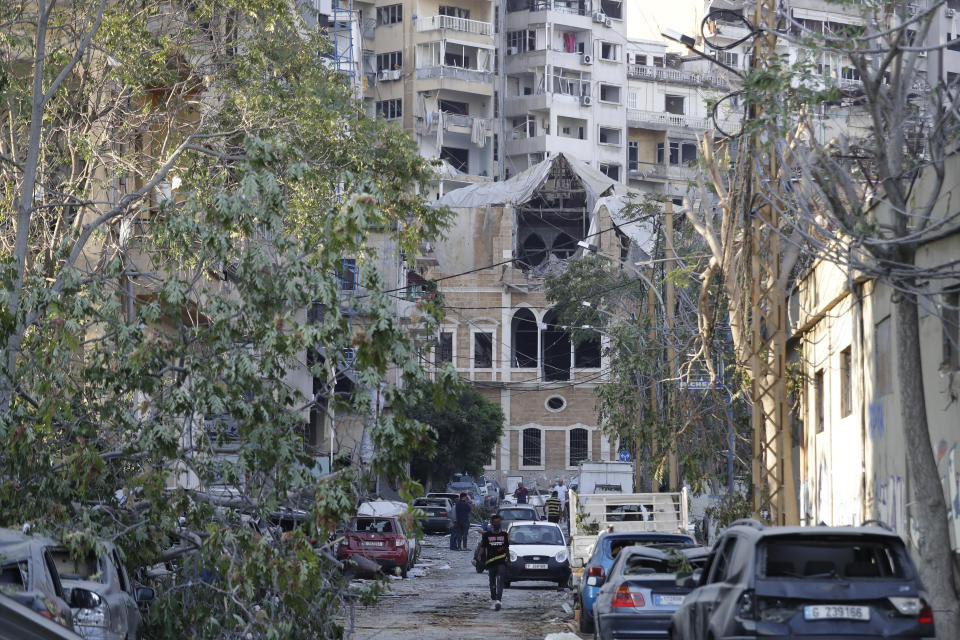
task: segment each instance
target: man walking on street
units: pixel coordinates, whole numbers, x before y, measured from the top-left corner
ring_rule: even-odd
[[[481,545],[481,553],[485,554],[486,560],[485,567],[489,574],[489,584],[493,610],[499,611],[501,607],[501,600],[507,568],[507,558],[509,554],[509,542],[507,532],[501,529],[501,517],[495,514],[490,521],[491,529],[482,534]]]
[[[549,522],[555,523],[559,523],[562,510],[562,503],[557,495],[557,491],[555,490],[551,492],[551,496],[544,501],[544,508]]]
[[[527,504],[528,490],[524,487],[522,482],[518,482],[517,486],[513,495],[514,495],[517,504]]]
[[[557,480],[557,484],[552,489],[557,492],[557,497],[560,499],[562,507],[562,515],[566,515],[567,499],[567,489],[564,485],[563,478]]]
[[[467,499],[466,493],[461,493],[458,501],[455,506],[455,514],[454,533],[451,538],[451,549],[463,550],[467,549],[467,543],[469,531],[470,521],[469,515],[471,511],[471,507]]]

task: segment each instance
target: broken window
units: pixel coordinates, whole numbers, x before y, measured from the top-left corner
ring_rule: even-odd
[[[465,149],[443,146],[440,151],[440,159],[446,162],[456,170],[463,173],[468,173],[469,165],[469,150]]]
[[[639,170],[639,145],[638,141],[628,141],[628,170],[634,172]]]
[[[766,577],[801,579],[839,578],[848,579],[891,578],[903,579],[907,573],[903,553],[897,546],[884,541],[868,541],[852,538],[845,540],[834,537],[817,540],[803,535],[804,540],[798,537],[779,537],[767,541],[760,546],[758,573]]]
[[[621,100],[621,94],[620,87],[601,83],[599,86],[599,98],[601,101],[620,104]]]
[[[474,334],[474,368],[492,368],[492,349],[493,337],[492,333],[486,332],[478,332]]]
[[[517,368],[532,368],[537,366],[538,334],[538,326],[533,313],[528,309],[520,309],[513,315],[512,326],[512,340],[513,350],[512,367]]]
[[[673,114],[680,115],[684,114],[684,96],[668,95],[665,96],[665,112]]]
[[[453,359],[453,336],[452,332],[440,332],[437,342],[436,349],[436,355],[435,359],[437,364],[442,363],[452,363]]]
[[[438,102],[438,107],[441,112],[464,115],[469,115],[469,107],[468,103],[464,102],[440,99]]]
[[[542,463],[541,449],[542,435],[540,428],[525,428],[522,432],[522,453],[521,466],[540,466]]]
[[[542,238],[536,233],[531,233],[521,242],[519,260],[524,266],[530,267],[540,265],[546,258],[546,246]]]
[[[608,17],[615,19],[622,19],[623,13],[621,0],[601,0],[600,5],[600,10]]]
[[[616,164],[602,163],[598,166],[601,172],[612,180],[619,181],[620,177],[620,166]]]
[[[619,129],[600,126],[599,131],[599,140],[600,144],[621,145],[621,130]]]
[[[571,359],[571,344],[570,337],[566,329],[558,324],[556,312],[551,309],[544,318],[544,323],[547,327],[542,330],[541,338],[543,366],[543,377],[545,381],[566,381],[570,379]]]
[[[696,144],[690,143],[683,143],[681,146],[681,162],[686,165],[689,165],[695,163],[697,158],[697,148]]]
[[[578,368],[600,368],[601,364],[601,345],[599,335],[596,335],[587,339],[581,341],[574,349],[574,366]]]
[[[588,459],[589,441],[589,432],[583,428],[575,428],[570,430],[569,435],[569,459],[568,466],[577,466],[580,462]]]
[[[352,258],[345,258],[341,260],[341,267],[338,272],[339,283],[341,291],[351,291],[355,290],[357,282],[357,269],[356,260]]]

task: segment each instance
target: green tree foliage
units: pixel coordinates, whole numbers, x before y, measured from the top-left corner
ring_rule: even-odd
[[[432,453],[428,451],[415,455],[411,464],[411,474],[429,487],[433,482],[446,483],[454,473],[466,473],[477,477],[483,473],[483,466],[488,463],[496,444],[502,436],[505,418],[499,405],[493,402],[469,385],[461,383],[455,394],[450,397],[445,397],[445,388],[433,382],[426,382],[421,385],[420,403],[411,409],[410,415],[431,428],[430,438],[435,448]]]
[[[163,574],[145,635],[152,638],[334,638],[343,635],[336,618],[347,593],[327,537],[353,512],[369,474],[400,477],[413,453],[430,446],[427,428],[409,416],[419,401],[419,356],[395,317],[386,268],[441,231],[446,215],[413,195],[431,174],[407,135],[365,115],[342,77],[331,68],[326,40],[281,0],[214,0],[185,4],[146,0],[41,2],[0,5],[0,363],[0,526],[31,524],[74,545],[89,546],[99,537],[114,539],[141,581]],[[351,348],[357,385],[350,402],[355,412],[369,415],[374,390],[392,411],[368,418],[372,457],[318,481],[303,442],[306,415],[315,402],[309,375],[332,382]],[[342,313],[338,272],[345,256],[357,260],[359,290],[353,327]],[[301,527],[279,538],[250,525],[296,503],[307,510]],[[322,355],[307,371],[308,349]]]

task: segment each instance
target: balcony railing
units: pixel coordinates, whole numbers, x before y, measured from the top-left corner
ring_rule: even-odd
[[[450,131],[457,129],[463,129],[472,130],[475,122],[479,122],[482,130],[487,133],[492,132],[491,123],[489,119],[468,115],[449,113],[445,112],[443,115],[443,125],[445,130]],[[435,111],[428,114],[429,121],[434,123],[440,121],[439,112]]]
[[[712,119],[707,118],[693,117],[688,115],[633,109],[627,109],[627,118],[628,122],[633,122],[651,124],[666,127],[689,128],[705,130],[713,127]]]
[[[672,165],[661,163],[639,162],[631,162],[629,166],[629,173],[632,177],[643,178],[653,178],[679,180],[692,180],[696,175],[696,169],[691,167],[680,165]]]
[[[417,19],[417,31],[421,32],[444,29],[486,36],[491,36],[493,33],[493,23],[442,15],[437,15]]]
[[[628,77],[656,81],[698,86],[710,86],[718,88],[726,88],[730,85],[725,78],[718,74],[701,73],[661,67],[632,64],[628,66]]]
[[[448,78],[460,80],[467,82],[492,83],[493,72],[441,65],[417,68],[417,79],[444,78]]]

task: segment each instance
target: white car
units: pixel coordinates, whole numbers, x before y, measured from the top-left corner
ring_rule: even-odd
[[[560,527],[555,523],[540,521],[516,521],[510,523],[507,529],[509,544],[509,560],[505,586],[509,587],[513,582],[526,581],[542,581],[553,582],[562,588],[568,584],[571,574],[567,542]]]

